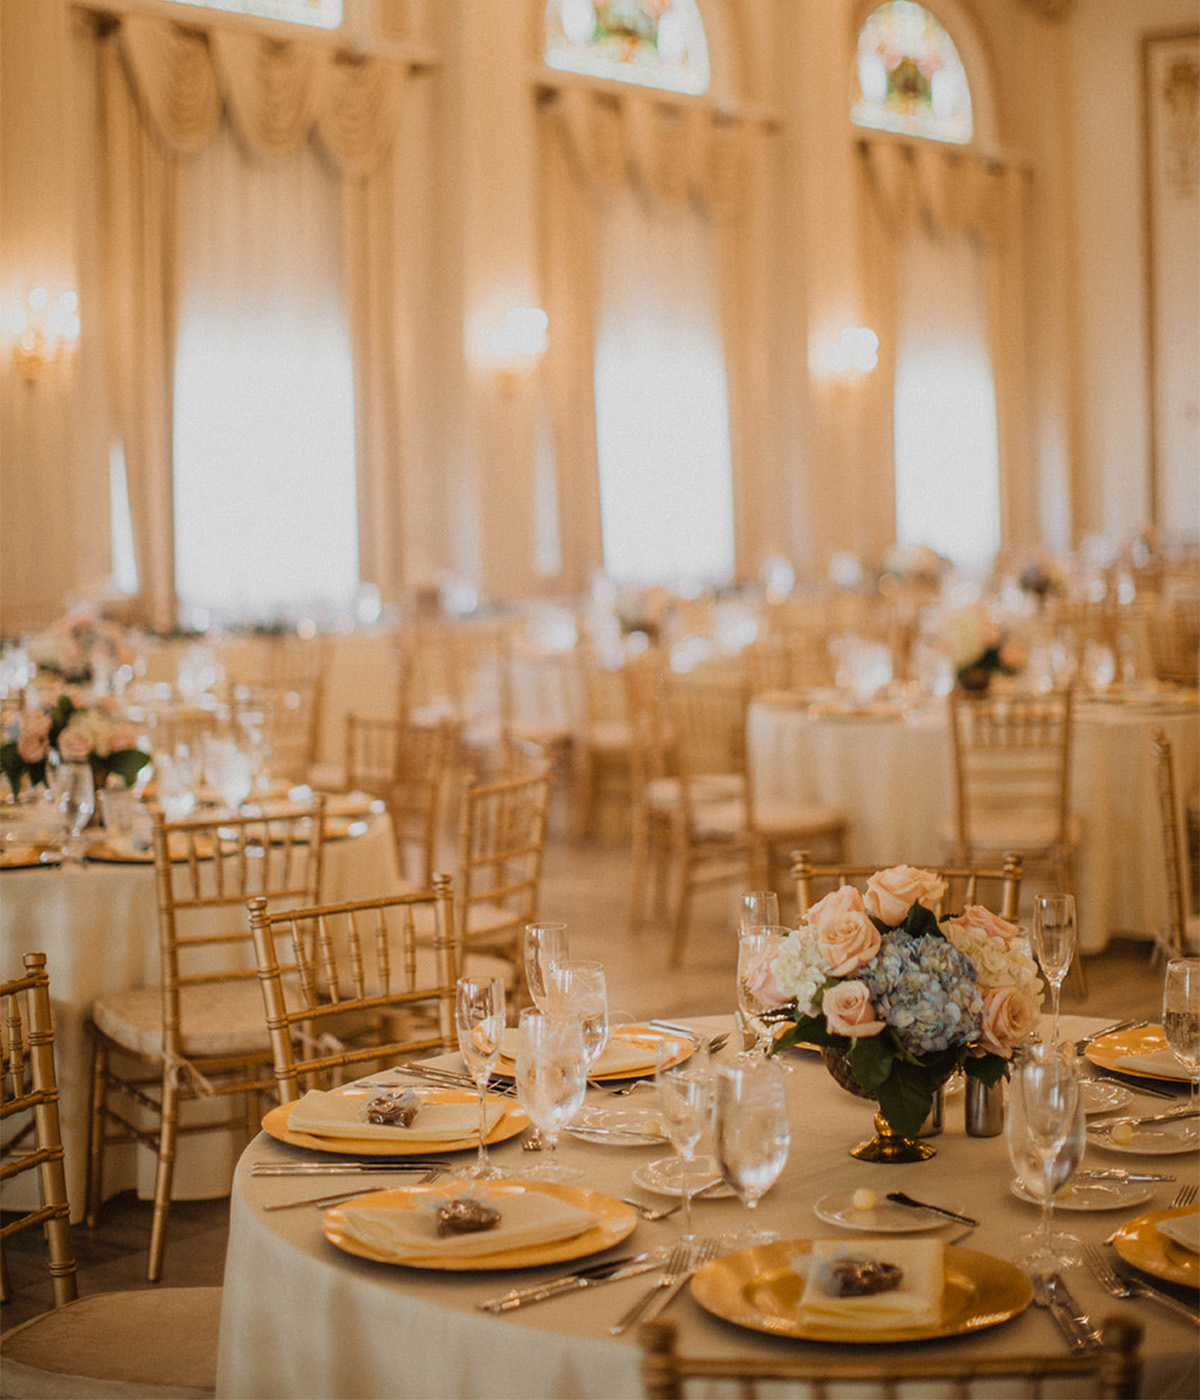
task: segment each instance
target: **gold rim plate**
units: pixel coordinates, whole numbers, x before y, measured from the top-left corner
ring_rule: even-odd
[[[1136,1078],[1174,1082],[1187,1082],[1187,1076],[1181,1069],[1178,1075],[1151,1073],[1117,1063],[1126,1056],[1167,1051],[1167,1047],[1162,1026],[1147,1026],[1111,1033],[1089,1042],[1085,1049],[1085,1058],[1098,1067]]]
[[[475,1149],[478,1145],[478,1133],[460,1139],[448,1140],[411,1137],[397,1140],[375,1137],[324,1137],[291,1130],[287,1127],[291,1104],[281,1104],[270,1110],[262,1120],[262,1129],[275,1139],[289,1145],[325,1153],[391,1157],[418,1156],[426,1157],[447,1152]],[[488,1145],[505,1141],[524,1131],[529,1125],[529,1118],[514,1100],[489,1094],[489,1101],[502,1103],[506,1110],[487,1135]],[[446,1103],[475,1102],[478,1096],[472,1091],[452,1089],[422,1090],[429,1102]]]
[[[650,1060],[645,1068],[630,1070],[604,1071],[590,1075],[590,1079],[600,1082],[629,1080],[654,1076],[661,1046],[671,1046],[670,1058],[664,1061],[664,1067],[673,1067],[687,1061],[695,1051],[696,1043],[686,1037],[664,1032],[647,1025],[632,1024],[619,1027],[620,1039],[638,1044],[644,1043]],[[515,1059],[501,1052],[498,1072],[510,1078],[515,1075]]]
[[[0,854],[0,869],[26,869],[58,865],[61,861],[61,852],[56,848],[46,848],[35,845],[15,847]]]
[[[639,1221],[633,1209],[618,1200],[594,1191],[556,1183],[533,1181],[502,1181],[470,1184],[472,1195],[486,1191],[487,1198],[502,1205],[504,1196],[535,1190],[597,1215],[597,1223],[581,1234],[490,1254],[457,1258],[450,1256],[416,1258],[375,1249],[344,1233],[341,1212],[347,1205],[380,1210],[421,1209],[433,1199],[457,1196],[465,1189],[462,1182],[450,1182],[375,1192],[345,1203],[326,1212],[323,1225],[325,1237],[338,1248],[353,1255],[383,1263],[424,1269],[455,1272],[517,1269],[574,1260],[603,1251],[630,1236]]]
[[[1117,1253],[1125,1262],[1161,1280],[1194,1288],[1200,1287],[1200,1257],[1160,1233],[1157,1228],[1158,1222],[1195,1213],[1200,1207],[1193,1206],[1150,1213],[1127,1222],[1115,1236],[1113,1243]]]
[[[803,1239],[758,1246],[724,1256],[699,1269],[690,1285],[695,1301],[715,1316],[752,1330],[805,1340],[857,1344],[876,1344],[918,1341],[971,1333],[1008,1320],[1022,1312],[1032,1300],[1032,1285],[1028,1277],[1011,1263],[974,1251],[947,1245],[944,1250],[944,1285],[941,1320],[937,1325],[879,1330],[850,1330],[806,1321],[799,1309],[805,1283],[792,1264],[797,1256],[811,1253],[813,1240]]]

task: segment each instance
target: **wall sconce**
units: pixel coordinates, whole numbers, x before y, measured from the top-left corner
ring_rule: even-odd
[[[519,384],[533,376],[548,345],[548,317],[544,311],[535,307],[515,307],[508,310],[504,327],[493,332],[488,338],[488,348],[496,366],[496,374],[502,389],[507,393],[513,392]]]
[[[837,341],[823,347],[818,357],[819,366],[828,378],[850,383],[873,370],[878,364],[879,338],[873,330],[863,327],[846,327],[841,331]]]
[[[28,294],[27,306],[16,311],[10,319],[9,328],[14,338],[13,357],[25,379],[33,381],[49,366],[72,355],[77,345],[81,331],[77,295],[73,290],[64,291],[52,305],[46,287],[38,286]]]

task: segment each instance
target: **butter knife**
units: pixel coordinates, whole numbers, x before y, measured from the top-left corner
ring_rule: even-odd
[[[972,1217],[932,1204],[918,1200],[901,1192],[887,1192],[887,1199],[897,1204],[916,1209],[926,1210],[971,1227],[976,1227],[981,1223]]]
[[[662,1258],[656,1253],[628,1256],[589,1267],[535,1286],[512,1291],[481,1302],[476,1305],[479,1310],[498,1314],[564,1294],[639,1275],[662,1266]]]
[[[1102,1344],[1100,1335],[1088,1315],[1079,1305],[1060,1274],[1056,1273],[1049,1278],[1049,1290],[1052,1308],[1060,1308],[1067,1319],[1080,1349],[1094,1350],[1099,1348]]]

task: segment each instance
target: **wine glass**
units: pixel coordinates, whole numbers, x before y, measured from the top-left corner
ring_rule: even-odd
[[[564,1165],[554,1157],[560,1130],[577,1114],[584,1101],[586,1082],[582,1027],[578,1018],[570,1014],[557,1015],[530,1008],[521,1012],[519,1020],[516,1077],[518,1099],[540,1134],[545,1155],[538,1164],[524,1170],[523,1175],[537,1179],[560,1182],[578,1179],[584,1174],[580,1169]]]
[[[679,1167],[679,1181],[682,1206],[681,1214],[684,1239],[692,1239],[691,1202],[693,1193],[692,1170],[697,1148],[710,1115],[712,1087],[711,1072],[706,1064],[697,1063],[697,1057],[678,1065],[661,1065],[656,1072],[655,1083],[658,1094],[660,1124],[676,1151]]]
[[[1166,1042],[1186,1071],[1190,1080],[1190,1097],[1194,1107],[1200,1074],[1200,957],[1175,957],[1168,961],[1164,977],[1163,998],[1163,1023]]]
[[[739,1056],[743,1061],[764,1059],[773,1041],[771,1025],[765,1015],[780,1003],[770,998],[769,990],[774,981],[770,966],[791,930],[781,925],[764,925],[740,931],[738,946],[737,987],[738,1006],[743,1024],[751,1029],[755,1037],[755,1047]]]
[[[55,778],[56,803],[65,823],[63,858],[70,864],[81,865],[83,860],[81,841],[83,831],[95,809],[95,793],[93,773],[89,763],[65,761],[59,764]]]
[[[747,891],[741,894],[739,917],[739,931],[766,926],[778,926],[780,922],[779,902],[777,893],[772,890]]]
[[[1010,1159],[1026,1190],[1042,1204],[1041,1228],[1021,1238],[1026,1252],[1014,1262],[1036,1274],[1044,1275],[1081,1264],[1078,1240],[1053,1230],[1054,1197],[1079,1167],[1086,1145],[1083,1091],[1075,1060],[1062,1046],[1033,1043],[1025,1048],[1014,1069],[1010,1083],[1007,1117],[1007,1140]]]
[[[778,1179],[787,1161],[790,1139],[784,1077],[777,1063],[769,1059],[750,1064],[724,1064],[717,1068],[714,1090],[713,1134],[715,1160],[724,1179],[735,1190],[748,1211],[751,1225],[737,1235],[737,1248],[773,1242],[775,1236],[769,1231],[753,1228],[753,1212],[759,1200]]]
[[[1073,958],[1076,944],[1076,912],[1074,896],[1065,892],[1038,896],[1035,906],[1034,937],[1036,954],[1043,973],[1052,988],[1052,1043],[1058,1043],[1059,1011],[1061,986]]]
[[[573,1016],[580,1022],[585,1069],[591,1074],[607,1043],[609,1027],[606,981],[603,966],[600,962],[565,960],[551,969],[548,977],[546,1009],[552,1014]]]
[[[505,1025],[505,992],[503,979],[499,977],[485,978],[460,978],[457,983],[455,1008],[458,1045],[470,1076],[477,1086],[479,1097],[479,1146],[475,1163],[460,1170],[456,1175],[473,1180],[502,1178],[512,1175],[507,1169],[495,1166],[489,1160],[487,1144],[487,1084],[498,1058]]]
[[[524,966],[529,993],[538,1009],[546,1010],[547,978],[549,971],[568,958],[567,925],[561,922],[541,922],[526,924],[524,942]]]

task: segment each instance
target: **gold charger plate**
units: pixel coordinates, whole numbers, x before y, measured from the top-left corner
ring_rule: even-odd
[[[0,869],[23,869],[57,865],[61,862],[61,851],[57,848],[49,848],[36,845],[26,845],[0,851]]]
[[[487,1255],[416,1257],[376,1249],[344,1233],[341,1211],[351,1205],[374,1210],[421,1209],[435,1199],[452,1197],[465,1191],[463,1182],[449,1182],[370,1193],[326,1212],[323,1225],[325,1237],[340,1250],[378,1262],[443,1271],[479,1271],[524,1268],[573,1260],[605,1250],[628,1237],[637,1226],[638,1216],[627,1204],[597,1192],[558,1183],[531,1181],[499,1181],[468,1184],[473,1195],[486,1190],[488,1201],[502,1203],[504,1196],[534,1191],[551,1196],[597,1216],[596,1224],[578,1235],[510,1249]]]
[[[1164,1281],[1196,1288],[1200,1286],[1200,1257],[1158,1232],[1157,1223],[1164,1220],[1196,1213],[1198,1207],[1192,1206],[1149,1213],[1126,1223],[1114,1237],[1113,1246],[1124,1261],[1145,1272]]]
[[[645,1068],[592,1073],[589,1078],[599,1082],[627,1080],[652,1076],[657,1066],[660,1045],[674,1046],[668,1059],[664,1061],[664,1067],[671,1067],[685,1062],[695,1052],[696,1043],[686,1037],[662,1031],[647,1025],[633,1024],[619,1027],[619,1039],[637,1044],[645,1043],[649,1059]],[[502,1048],[499,1060],[499,1073],[511,1078],[515,1076],[515,1058],[507,1055]]]
[[[941,1321],[933,1326],[861,1331],[806,1322],[799,1309],[806,1281],[793,1268],[793,1259],[811,1252],[813,1240],[802,1239],[754,1247],[723,1256],[698,1270],[690,1287],[697,1302],[715,1316],[753,1330],[806,1340],[859,1344],[908,1342],[966,1334],[1004,1322],[1022,1312],[1032,1300],[1032,1285],[1028,1277],[1011,1263],[971,1250],[946,1245],[944,1252],[944,1284]]]
[[[1186,1082],[1186,1076],[1182,1070],[1177,1076],[1149,1072],[1118,1064],[1126,1056],[1167,1051],[1167,1047],[1162,1026],[1146,1026],[1108,1034],[1089,1042],[1085,1049],[1085,1058],[1099,1067],[1132,1077],[1171,1082]]]
[[[377,1156],[428,1156],[447,1152],[473,1149],[478,1146],[478,1133],[454,1140],[433,1140],[414,1136],[395,1141],[376,1137],[325,1137],[292,1130],[287,1127],[291,1104],[281,1104],[270,1110],[262,1120],[263,1130],[276,1139],[289,1145],[326,1153]],[[489,1095],[489,1100],[504,1103],[505,1111],[486,1137],[489,1145],[505,1141],[529,1127],[529,1118],[515,1101],[496,1095]],[[471,1090],[436,1089],[423,1091],[429,1102],[446,1103],[476,1102],[478,1096]]]

